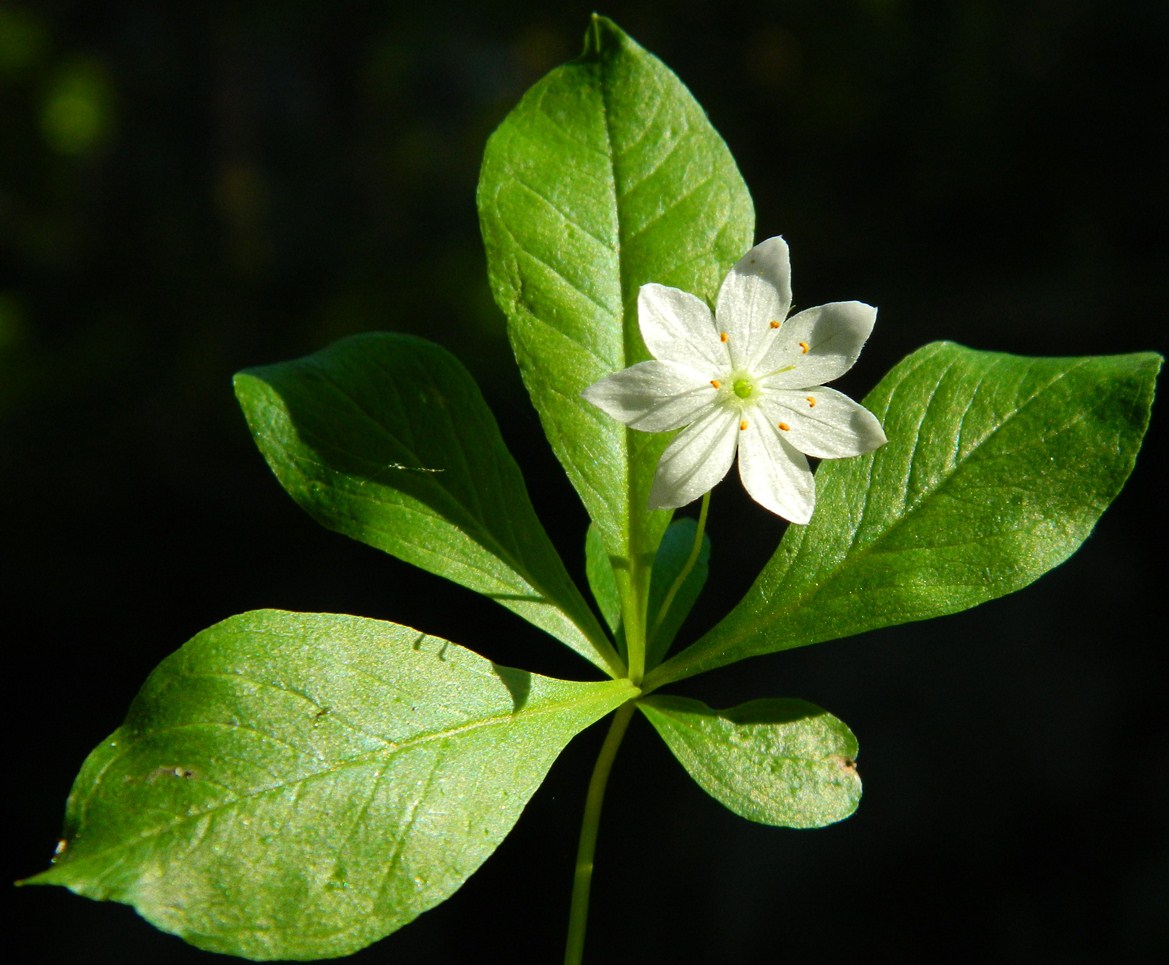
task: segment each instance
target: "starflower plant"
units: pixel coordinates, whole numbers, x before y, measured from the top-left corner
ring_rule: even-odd
[[[879,423],[867,409],[825,385],[850,370],[873,328],[877,310],[860,302],[830,303],[787,318],[792,303],[788,245],[777,236],[755,246],[738,261],[720,285],[715,315],[699,297],[654,282],[640,287],[637,317],[642,338],[654,358],[602,379],[585,390],[584,398],[631,428],[655,433],[684,428],[663,453],[648,500],[651,509],[678,509],[709,491],[725,476],[738,451],[740,477],[749,494],[769,511],[800,525],[810,520],[815,502],[814,477],[805,456],[830,459],[861,455],[887,442]]]
[[[851,367],[874,323],[874,309],[853,301],[788,316],[787,244],[775,237],[755,246],[753,204],[729,150],[678,78],[607,20],[593,17],[582,56],[539,81],[488,141],[477,197],[490,279],[520,370],[554,451],[592,520],[582,536],[589,603],[542,527],[489,408],[466,369],[440,346],[416,337],[377,332],[353,336],[308,357],[240,371],[234,388],[254,439],[281,486],[320,523],[497,602],[582,658],[580,679],[564,680],[498,664],[458,643],[392,622],[347,615],[260,610],[232,617],[196,635],[156,669],[133,702],[123,725],[94,749],[75,780],[53,866],[30,880],[132,905],[150,922],[204,949],[262,960],[345,956],[389,934],[449,897],[493,854],[572,737],[606,717],[609,726],[587,790],[569,912],[566,962],[581,961],[602,801],[613,760],[631,720],[644,717],[698,786],[735,814],[763,825],[814,828],[847,818],[860,802],[856,739],[844,723],[813,703],[766,693],[721,710],[674,689],[695,675],[745,659],[966,609],[1024,587],[1077,550],[1130,474],[1147,425],[1159,358],[1151,353],[1089,358],[1026,358],[933,342],[895,366],[860,405],[823,385]],[[793,522],[739,604],[702,634],[686,620],[712,566],[704,519],[672,519],[671,510],[710,490],[738,452],[742,480],[759,503]],[[805,454],[819,458],[814,496]],[[634,820],[647,820],[667,802],[639,808]]]

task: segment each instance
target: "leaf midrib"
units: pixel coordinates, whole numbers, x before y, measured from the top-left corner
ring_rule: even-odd
[[[843,570],[853,567],[880,550],[881,544],[910,521],[925,502],[941,494],[959,469],[981,454],[983,444],[1022,414],[1037,398],[1059,381],[1089,362],[1088,358],[1079,358],[1073,366],[1059,373],[1034,392],[1020,405],[970,447],[961,462],[956,462],[941,476],[933,489],[922,494],[878,536],[854,552],[846,549],[839,560],[827,571],[818,571],[816,583],[805,583],[805,591],[788,600],[781,608],[770,611],[768,625],[772,625],[785,614],[801,609],[839,580]],[[664,673],[661,682],[654,680],[650,686],[654,689],[694,675],[685,671],[689,663],[707,655],[706,651],[731,649],[761,632],[759,625],[733,628],[727,640],[711,635],[717,632],[717,627],[677,657],[678,665],[674,673]],[[800,547],[782,571],[768,581],[772,586],[780,584],[802,554],[805,542],[801,539]],[[742,606],[750,598],[764,593],[756,582],[738,606]],[[702,646],[704,651],[688,661],[683,660],[687,654]],[[792,648],[792,644],[768,650],[774,652]],[[904,377],[890,394],[890,402],[894,393],[904,382]],[[947,367],[943,376],[957,364],[956,360]],[[860,528],[859,523],[853,530],[853,539]],[[953,346],[963,352],[972,351],[959,346]],[[937,350],[941,351],[947,343],[940,343]],[[670,666],[668,662],[660,667],[664,671]],[[926,364],[933,359],[932,355],[921,363]],[[924,414],[917,431],[926,419]],[[911,456],[909,470],[913,470]],[[704,669],[699,659],[700,672]],[[713,667],[726,665],[718,662]],[[867,506],[868,493],[866,489],[865,496]],[[850,548],[857,545],[852,541]],[[936,393],[936,385],[931,400]],[[925,411],[928,415],[928,402]]]
[[[149,830],[130,840],[111,845],[77,860],[79,864],[88,863],[118,852],[132,849],[150,840],[169,834],[183,825],[289,788],[299,788],[348,768],[364,766],[382,755],[389,759],[399,752],[410,752],[435,741],[449,739],[498,726],[520,719],[526,724],[566,709],[581,708],[582,701],[563,698],[515,713],[505,713],[438,731],[427,732],[402,742],[379,748],[342,762],[325,770],[319,770],[295,779],[237,794],[229,801],[218,802],[211,807],[179,816],[169,823]],[[235,724],[213,721],[202,721],[165,727],[151,732],[152,736],[193,727],[213,727],[235,728]],[[128,748],[125,752],[111,759],[93,781],[94,794],[98,790],[104,776],[116,763],[132,753],[133,748]],[[587,723],[567,734],[569,740],[586,727]],[[93,793],[78,808],[87,810]],[[73,862],[56,867],[68,868]],[[613,682],[599,682],[604,686]],[[629,690],[636,690],[630,683]]]
[[[580,614],[559,593],[553,594],[543,581],[535,578],[530,568],[474,513],[476,508],[482,514],[482,506],[467,507],[452,490],[438,482],[424,481],[425,486],[440,496],[447,509],[442,514],[404,491],[374,481],[374,490],[369,495],[352,490],[346,491],[347,497],[367,500],[383,504],[374,493],[380,490],[394,492],[424,508],[412,507],[402,502],[396,503],[400,509],[411,509],[419,514],[451,525],[516,574],[525,586],[534,591],[540,603],[558,612],[567,624],[576,630],[581,642],[589,645],[589,660],[606,672],[614,670],[594,634],[581,623]],[[406,453],[408,458],[417,463],[423,462],[420,455],[396,435],[375,415],[367,410],[356,396],[339,383],[320,365],[314,368],[319,376],[390,444]],[[314,466],[324,470],[330,476],[353,478],[352,474],[339,472],[326,462],[312,462]],[[468,457],[460,441],[452,434],[465,467],[469,468]],[[291,414],[282,394],[276,391],[280,406],[291,422]],[[444,554],[434,554],[456,565],[468,566],[467,561],[454,559]],[[337,452],[351,459],[355,454],[340,447],[334,447]],[[313,452],[319,448],[299,438],[301,445]],[[374,464],[357,453],[357,458],[366,463]],[[454,522],[461,518],[465,521],[461,527]],[[276,390],[266,379],[259,379],[265,384]],[[472,564],[469,569],[486,572]],[[585,656],[578,648],[569,643],[571,648]],[[330,482],[332,488],[340,488]]]

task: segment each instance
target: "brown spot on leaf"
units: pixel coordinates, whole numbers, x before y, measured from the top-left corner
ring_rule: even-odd
[[[827,759],[844,771],[850,772],[855,775],[858,775],[856,760],[850,757],[843,755],[832,755]]]
[[[197,776],[195,770],[182,766],[160,766],[150,773],[146,779],[149,783],[157,780],[170,778],[187,779],[192,779]]]

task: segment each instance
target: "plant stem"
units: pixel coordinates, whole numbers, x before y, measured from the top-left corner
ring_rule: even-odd
[[[647,639],[646,635],[648,599],[652,567],[635,558],[631,560],[624,585],[619,582],[619,591],[622,601],[622,622],[624,629],[629,673],[628,677],[637,686],[646,672]]]
[[[616,711],[594,767],[587,792],[576,861],[565,955],[565,965],[581,965],[586,931],[590,890],[594,864],[594,855],[606,785],[616,755],[634,711],[633,702],[627,702]]]
[[[664,598],[648,637],[647,648],[651,647],[672,604],[676,595],[688,577],[699,557],[702,546],[710,499],[710,490],[703,496],[693,545],[689,557]]]

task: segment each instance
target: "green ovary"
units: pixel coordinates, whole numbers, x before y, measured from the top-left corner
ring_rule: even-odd
[[[745,378],[739,378],[734,381],[732,386],[734,394],[739,398],[745,400],[750,398],[755,390],[752,381]]]

